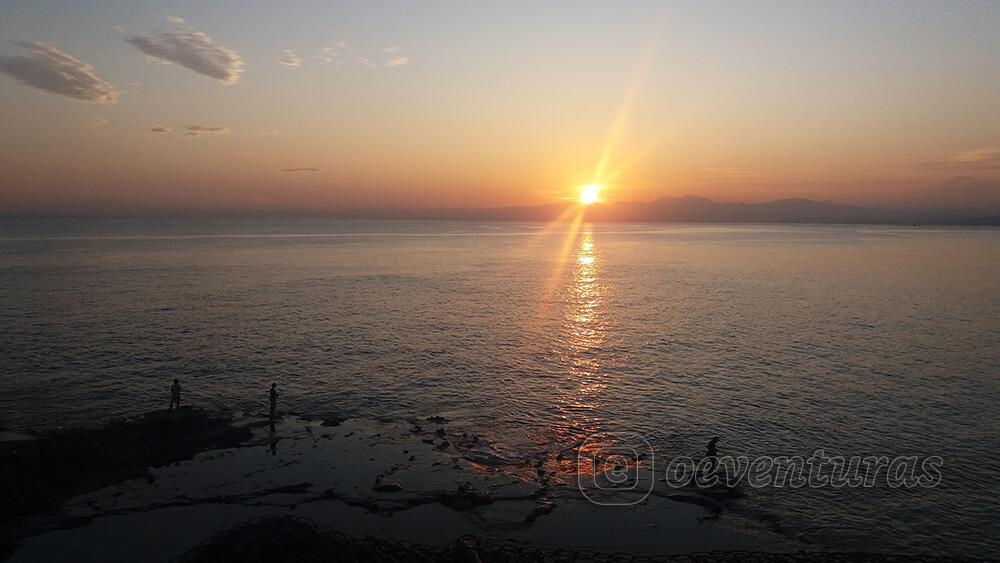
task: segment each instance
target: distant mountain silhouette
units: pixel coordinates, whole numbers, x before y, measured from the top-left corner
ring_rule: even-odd
[[[923,209],[954,210],[995,214],[1000,214],[1000,181],[994,180],[980,180],[966,176],[952,178],[943,182],[921,188],[909,196],[900,200],[899,207],[910,209]]]
[[[922,189],[893,208],[855,206],[800,198],[781,199],[765,203],[721,203],[697,196],[665,197],[649,202],[624,202],[592,205],[585,209],[585,220],[595,222],[772,223],[923,224],[1000,225],[1000,191],[995,182],[982,182],[969,178],[956,178],[946,182]],[[488,208],[449,208],[415,209],[372,208],[336,211],[332,214],[339,217],[362,218],[502,221],[552,221],[567,213],[575,203]]]
[[[647,203],[621,203],[597,207],[588,211],[588,218],[595,221],[662,222],[723,222],[782,223],[786,222],[805,223],[868,223],[907,222],[893,210],[842,205],[799,198],[777,200],[766,203],[718,203],[705,198],[687,196],[675,198],[663,198]]]

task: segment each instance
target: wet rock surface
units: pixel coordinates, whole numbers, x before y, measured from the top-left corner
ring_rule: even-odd
[[[455,491],[444,492],[441,496],[441,502],[446,506],[459,511],[468,510],[494,502],[488,493],[475,490],[469,483],[461,483]]]
[[[10,551],[18,536],[26,530],[28,518],[58,508],[70,498],[136,477],[151,478],[147,469],[189,459],[201,451],[235,446],[251,437],[251,430],[233,426],[229,417],[185,407],[177,410],[152,412],[136,419],[112,422],[102,428],[66,430],[43,435],[35,439],[0,442],[0,527],[4,531],[0,537],[0,550]]]
[[[291,516],[266,516],[252,519],[217,533],[177,559],[177,563],[317,563],[335,561],[397,563],[420,563],[437,562],[460,563],[548,563],[565,561],[614,562],[621,563],[640,562],[685,563],[714,561],[768,563],[799,562],[803,563],[922,562],[926,558],[864,553],[812,552],[781,553],[713,550],[690,554],[659,554],[652,556],[634,556],[621,551],[615,553],[560,547],[549,547],[492,541],[471,535],[462,536],[446,544],[424,545],[372,537],[352,537],[313,520]],[[976,559],[953,559],[971,563]]]
[[[640,540],[661,547],[661,530],[677,522],[680,549],[699,540],[697,534],[716,533],[697,523],[706,511],[698,506],[661,499],[626,512],[602,512],[576,491],[574,458],[558,456],[525,457],[502,449],[478,437],[447,427],[444,417],[405,421],[340,420],[332,427],[327,416],[311,419],[288,415],[272,422],[265,417],[243,417],[225,425],[239,430],[239,447],[224,445],[176,461],[175,456],[151,457],[161,465],[150,470],[139,466],[101,482],[107,487],[92,486],[57,510],[33,519],[32,536],[14,553],[13,561],[51,560],[53,545],[72,545],[78,561],[170,560],[218,529],[255,517],[273,514],[304,516],[352,535],[390,537],[424,543],[448,543],[463,534],[558,544],[598,543]],[[177,545],[163,546],[163,554],[149,554],[150,536],[170,538]],[[108,536],[119,538],[114,544],[115,553],[100,553]],[[741,546],[749,544],[724,534],[717,536]],[[657,527],[646,527],[647,520],[658,522]]]

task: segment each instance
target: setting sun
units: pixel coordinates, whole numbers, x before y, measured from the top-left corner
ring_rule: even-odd
[[[587,205],[597,203],[599,200],[599,193],[601,189],[601,186],[596,184],[589,184],[587,185],[581,186],[578,200],[580,204]]]

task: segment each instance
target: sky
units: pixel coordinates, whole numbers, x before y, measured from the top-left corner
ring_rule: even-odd
[[[916,187],[961,175],[1000,179],[1000,1],[882,1],[500,2],[150,1],[5,0],[0,12],[0,213],[120,213],[169,211],[314,210],[360,207],[476,207],[541,204],[573,200],[582,184],[601,184],[603,201],[643,201],[665,196],[697,195],[723,201],[758,202],[784,197],[806,197],[844,203],[883,204]]]

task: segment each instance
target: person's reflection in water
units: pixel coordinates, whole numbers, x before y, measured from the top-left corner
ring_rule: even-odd
[[[279,440],[275,435],[275,421],[277,397],[278,393],[276,389],[276,383],[272,383],[269,392],[269,419],[270,441],[270,449],[272,457],[277,455],[277,444]]]

